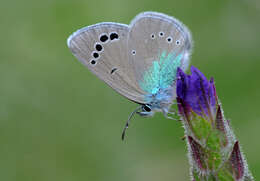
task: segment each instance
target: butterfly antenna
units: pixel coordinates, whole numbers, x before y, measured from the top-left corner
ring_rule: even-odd
[[[124,140],[126,131],[129,126],[130,122],[130,121],[135,114],[136,113],[140,110],[141,110],[142,106],[141,106],[139,107],[138,107],[132,112],[128,118],[127,122],[126,123],[122,133],[122,138],[121,136],[122,140]]]

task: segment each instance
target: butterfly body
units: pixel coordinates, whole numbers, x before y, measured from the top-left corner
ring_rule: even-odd
[[[192,43],[191,36],[188,29],[180,22],[174,18],[161,13],[151,12],[144,12],[136,16],[132,22],[128,25],[116,23],[101,23],[83,28],[74,33],[69,37],[67,42],[68,46],[77,59],[81,61],[92,72],[120,94],[132,101],[142,106],[131,114],[130,119],[134,113],[138,113],[143,116],[151,116],[156,112],[163,112],[165,116],[170,112],[169,110],[176,96],[175,89],[177,68],[179,67],[185,70],[188,66]]]

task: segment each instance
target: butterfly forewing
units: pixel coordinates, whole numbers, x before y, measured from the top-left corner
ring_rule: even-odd
[[[68,45],[72,52],[76,57],[80,61],[89,68],[89,70],[96,75],[119,93],[124,96],[133,101],[139,103],[143,103],[143,94],[141,89],[137,85],[132,66],[133,65],[129,63],[127,53],[127,40],[129,29],[127,25],[120,24],[114,23],[101,23],[99,24],[93,25],[79,30],[70,36],[68,40]]]

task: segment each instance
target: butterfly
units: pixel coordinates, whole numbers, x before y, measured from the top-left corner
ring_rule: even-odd
[[[189,65],[189,61],[192,47],[192,40],[190,32],[186,26],[176,19],[165,14],[154,12],[144,12],[139,14],[131,21],[130,25],[108,22],[99,23],[94,25],[88,26],[78,30],[67,38],[67,44],[73,55],[89,69],[93,73],[120,94],[139,105],[130,115],[123,130],[122,139],[125,137],[125,132],[129,125],[131,119],[136,112],[142,116],[151,116],[156,112],[162,112],[168,118],[168,114],[173,113],[169,110],[176,96],[176,75],[178,67],[185,71]]]

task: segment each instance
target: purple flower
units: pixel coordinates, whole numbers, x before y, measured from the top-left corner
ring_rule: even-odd
[[[189,75],[185,74],[179,67],[177,71],[177,76],[176,89],[178,110],[184,127],[187,140],[190,161],[191,165],[192,181],[207,180],[234,180],[238,181],[245,180],[252,181],[254,180],[251,174],[248,170],[244,157],[240,150],[238,142],[234,136],[228,121],[224,116],[221,105],[219,103],[213,79],[208,80],[197,68],[191,66],[191,74]]]
[[[212,78],[209,82],[207,79],[198,69],[192,66],[191,69],[191,75],[188,75],[183,72],[180,68],[178,68],[177,73],[177,100],[180,105],[179,108],[181,114],[185,113],[186,114],[190,112],[192,110],[196,113],[201,116],[206,116],[212,119],[216,112],[216,102],[217,98],[213,79]]]

